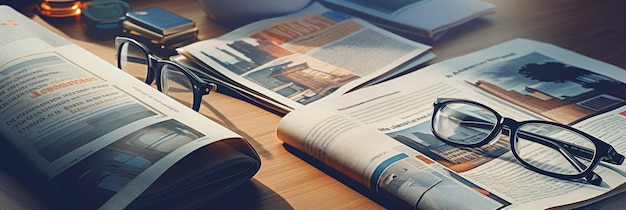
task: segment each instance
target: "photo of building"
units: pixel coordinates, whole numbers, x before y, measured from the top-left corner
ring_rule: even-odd
[[[314,60],[300,61],[296,58],[287,62],[261,69],[244,77],[266,88],[282,95],[304,105],[314,101],[332,93],[338,88],[349,82],[359,78],[359,77],[347,71],[331,66],[322,66],[315,64]]]
[[[485,92],[543,116],[551,120],[565,124],[571,124],[594,115],[626,104],[626,84],[591,71],[566,64],[537,53],[533,53],[507,62],[496,64],[486,69],[472,72],[471,78],[465,79],[468,83]]]
[[[493,159],[509,151],[510,149],[508,136],[502,135],[498,141],[490,145],[489,144],[478,148],[463,148],[450,145],[436,138],[430,131],[430,120],[416,126],[400,131],[388,134],[387,135],[425,155],[453,171],[458,172],[467,171],[484,164]]]
[[[242,40],[236,40],[222,48],[217,48],[210,52],[204,52],[205,55],[222,66],[239,75],[243,74],[273,60],[293,54],[294,53],[271,42],[265,42],[257,40],[253,43]],[[216,51],[223,55],[222,57],[218,57]]]
[[[90,154],[82,160],[54,178],[53,181],[60,186],[65,186],[61,190],[69,195],[74,197],[87,205],[93,205],[94,208],[100,205],[124,187],[140,174],[152,165],[163,158],[174,150],[205,135],[174,120],[168,120],[141,128],[121,138],[101,149]]]

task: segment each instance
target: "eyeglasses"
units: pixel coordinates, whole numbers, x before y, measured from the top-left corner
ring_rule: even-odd
[[[198,111],[202,100],[202,97],[209,94],[211,90],[215,90],[217,87],[213,82],[208,82],[208,79],[199,77],[198,75],[176,63],[168,60],[164,60],[152,54],[149,49],[143,44],[131,38],[125,37],[116,37],[115,40],[117,65],[120,69],[145,82],[146,84],[151,85],[156,81],[156,86],[158,90],[175,99],[182,103],[187,104],[196,111]],[[189,99],[193,99],[192,105],[187,103]]]
[[[519,122],[509,118],[503,117],[491,108],[473,101],[459,99],[439,98],[434,104],[434,110],[431,123],[431,130],[437,138],[451,145],[463,147],[480,147],[488,144],[492,144],[499,140],[500,134],[508,135],[510,139],[510,146],[513,154],[522,165],[536,172],[561,179],[575,180],[584,178],[587,183],[598,185],[602,184],[602,178],[592,171],[600,161],[619,165],[623,163],[624,156],[617,153],[612,146],[584,132],[566,125],[548,121],[534,120]]]

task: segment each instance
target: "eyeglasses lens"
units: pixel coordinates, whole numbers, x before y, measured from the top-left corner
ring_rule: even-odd
[[[193,85],[189,79],[182,71],[179,67],[169,64],[165,64],[161,69],[162,92],[178,101],[191,107],[190,101],[194,99]]]
[[[497,124],[497,119],[494,113],[482,107],[471,104],[459,103],[448,103],[438,111],[433,119],[433,128],[435,133],[440,137],[450,142],[465,145],[475,144],[485,140],[495,128]]]
[[[566,175],[575,175],[579,174],[589,167],[596,151],[595,144],[587,138],[571,130],[557,126],[545,123],[526,123],[519,127],[518,132],[515,133],[516,140],[514,146],[521,161],[523,161],[539,169],[554,173]]]
[[[129,74],[147,83],[152,83],[152,79],[148,78],[149,69],[148,68],[148,56],[145,51],[138,46],[129,42],[124,42],[120,47],[120,68]]]

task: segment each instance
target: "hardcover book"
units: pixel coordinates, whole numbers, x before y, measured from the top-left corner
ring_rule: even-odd
[[[151,39],[156,40],[163,43],[174,40],[178,40],[179,41],[185,39],[195,39],[199,31],[197,27],[193,27],[189,29],[186,29],[182,31],[166,35],[163,35],[148,29],[140,26],[127,20],[123,22],[123,31],[132,31],[140,34],[141,35]]]
[[[158,7],[151,7],[143,9],[128,12],[126,15],[128,20],[140,26],[155,32],[163,35],[167,35],[182,31],[193,28],[195,27],[195,23],[191,20],[181,16],[168,11],[162,8]]]

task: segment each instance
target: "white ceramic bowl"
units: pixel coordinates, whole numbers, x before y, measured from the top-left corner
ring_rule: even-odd
[[[199,0],[200,5],[203,7],[209,18],[217,22],[232,24],[243,24],[266,18],[283,15],[301,10],[309,4],[311,0]]]

